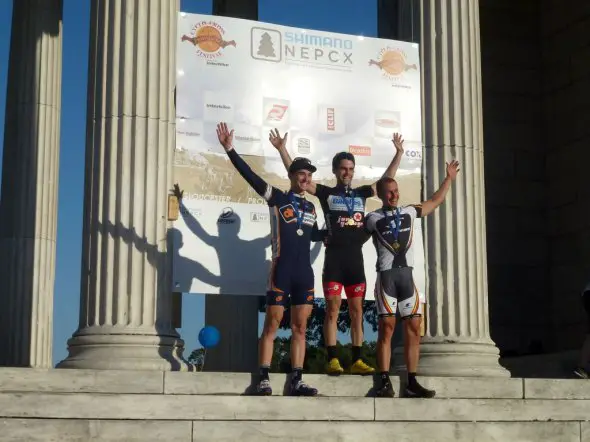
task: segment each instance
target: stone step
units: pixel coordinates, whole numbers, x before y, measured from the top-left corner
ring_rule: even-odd
[[[443,422],[528,421],[586,421],[590,416],[590,400],[538,399],[533,400],[511,399],[382,399],[354,397],[322,397],[310,398],[231,396],[135,394],[67,393],[8,393],[0,393],[0,417],[10,418],[99,419],[111,420],[128,419],[172,420],[305,421],[421,421]]]
[[[308,422],[276,421],[266,422],[252,421],[181,421],[54,419],[0,419],[0,441],[53,442],[86,442],[90,441],[117,442],[129,441],[146,442],[168,441],[183,442],[258,442],[271,441],[338,442],[383,441],[392,442],[529,442],[547,441],[556,442],[578,442],[590,441],[590,422],[397,422]]]
[[[175,372],[54,369],[47,370],[22,368],[0,368],[0,392],[109,393],[183,395],[244,395],[252,383],[253,376],[246,373],[197,373]],[[590,383],[582,380],[499,378],[451,378],[421,377],[420,382],[427,387],[435,389],[437,393],[436,399],[520,399],[590,399]],[[305,375],[305,381],[316,387],[323,396],[346,397],[364,397],[372,395],[373,379],[369,377],[350,376],[330,377],[323,375]],[[283,395],[283,388],[287,380],[284,374],[272,374],[271,379],[274,389],[274,395]],[[399,377],[392,377],[396,392],[401,391]]]

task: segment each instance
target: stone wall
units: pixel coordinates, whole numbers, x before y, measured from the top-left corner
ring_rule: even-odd
[[[544,307],[551,312],[553,348],[562,350],[579,346],[587,327],[580,301],[580,292],[583,286],[590,278],[590,178],[588,172],[590,161],[590,1],[565,2],[554,0],[543,0],[540,19],[542,55],[541,62],[543,91],[541,134],[547,152],[546,173],[548,180],[548,191],[545,201],[547,208],[547,223],[550,228],[549,239],[550,290],[552,302]]]
[[[504,355],[533,353],[548,350],[551,342],[550,324],[551,320],[550,295],[548,224],[545,211],[548,190],[545,165],[546,159],[545,148],[546,134],[540,129],[542,121],[541,102],[542,71],[540,64],[541,54],[539,17],[541,8],[536,0],[522,0],[515,2],[504,0],[480,0],[480,12],[486,194],[486,208],[490,321],[491,335]]]

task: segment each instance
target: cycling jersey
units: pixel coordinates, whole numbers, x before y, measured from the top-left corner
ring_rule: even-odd
[[[398,208],[383,208],[368,214],[365,223],[365,230],[372,235],[374,244],[378,255],[376,268],[378,273],[375,290],[375,297],[378,316],[394,316],[398,310],[402,318],[410,318],[416,316],[420,316],[422,312],[418,292],[413,280],[412,270],[413,264],[413,239],[415,219],[421,217],[421,205]]]
[[[362,251],[363,244],[368,240],[369,236],[364,229],[366,199],[373,196],[373,188],[369,185],[361,186],[354,189],[349,189],[344,186],[328,187],[317,183],[315,195],[319,200],[324,213],[327,229],[327,240],[323,272],[323,287],[325,296],[340,296],[343,287],[348,298],[364,297],[366,288],[366,281]]]
[[[233,149],[228,152],[229,158],[238,171],[257,193],[265,199],[269,207],[271,220],[271,242],[273,259],[268,282],[267,295],[267,305],[286,305],[289,298],[292,305],[313,304],[314,294],[314,273],[311,266],[310,253],[310,241],[322,241],[324,234],[317,228],[315,205],[311,202],[306,200],[304,196],[282,191],[268,184],[251,170],[247,163]]]
[[[377,253],[377,271],[389,270],[393,267],[413,267],[414,260],[413,251],[413,241],[414,225],[415,219],[421,217],[421,205],[413,205],[395,209],[387,208],[382,208],[368,214],[365,223],[365,228],[368,233],[372,234],[373,240]]]
[[[320,184],[316,184],[316,188],[315,195],[319,200],[323,210],[328,231],[328,242],[327,247],[337,246],[356,247],[360,249],[369,237],[363,229],[364,224],[366,199],[373,196],[373,189],[370,185],[366,185],[353,189],[347,189],[343,186],[329,187]]]

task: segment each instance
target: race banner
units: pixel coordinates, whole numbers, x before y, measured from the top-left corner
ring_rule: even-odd
[[[174,178],[184,192],[180,214],[172,229],[174,241],[173,290],[178,292],[208,294],[265,295],[271,260],[269,208],[237,172],[217,140],[216,125],[223,120],[234,132],[234,148],[261,178],[284,191],[289,190],[289,181],[278,152],[268,141],[270,129],[288,132],[288,150],[292,158],[303,156],[309,158],[318,169],[313,180],[333,187],[335,181],[330,160],[340,151],[354,153],[356,160],[353,187],[373,183],[381,177],[395,154],[392,136],[396,131],[404,136],[404,156],[396,176],[400,191],[400,204],[419,203],[421,198],[422,157],[419,49],[418,44],[296,28],[235,18],[180,13],[178,24],[176,110],[176,150],[174,160]],[[425,282],[421,222],[417,219],[415,237],[415,284],[423,297]],[[367,299],[372,299],[376,273],[376,252],[370,239],[363,248],[367,280]],[[321,279],[324,256],[324,244],[313,243],[310,251],[316,280],[316,296],[323,297]],[[324,226],[324,217],[318,200],[311,195],[307,198],[315,204],[320,228]],[[379,209],[380,201],[375,197],[367,201],[367,212]]]

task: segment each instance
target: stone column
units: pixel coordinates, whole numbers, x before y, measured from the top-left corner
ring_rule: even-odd
[[[68,343],[70,356],[59,364],[59,368],[154,370],[182,370],[188,366],[182,359],[183,342],[171,323],[172,302],[167,252],[167,207],[168,193],[172,186],[172,160],[175,136],[175,117],[174,98],[176,63],[176,35],[179,0],[153,0],[140,2],[128,0],[93,0],[91,10],[85,188],[80,325]]]
[[[428,330],[423,342],[419,372],[424,375],[443,376],[510,376],[498,363],[499,352],[490,337],[488,309],[483,151],[482,98],[478,0],[424,0],[421,4],[421,56],[422,74],[425,195],[430,195],[438,188],[446,173],[446,162],[456,159],[461,162],[461,170],[444,204],[424,222],[427,266]]]
[[[258,318],[260,301],[258,296],[230,295],[206,295],[205,323],[216,327],[220,330],[221,338],[219,345],[207,352],[205,371],[217,371],[250,372],[257,368]],[[243,0],[239,1],[223,0],[213,0],[213,13],[219,15],[254,20],[258,19],[258,0]]]
[[[48,368],[52,367],[53,313],[53,300],[55,265],[60,132],[62,53],[62,0],[20,0],[13,3],[12,31],[9,60],[0,209],[0,366],[18,366]]]

